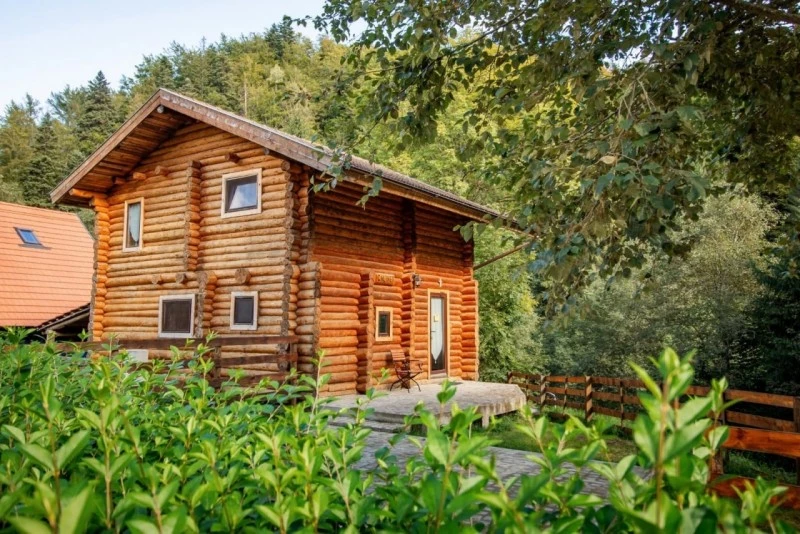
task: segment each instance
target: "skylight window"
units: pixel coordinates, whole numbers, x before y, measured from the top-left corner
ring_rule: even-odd
[[[35,234],[33,230],[17,228],[15,228],[17,233],[24,244],[29,245],[41,246],[41,243]]]

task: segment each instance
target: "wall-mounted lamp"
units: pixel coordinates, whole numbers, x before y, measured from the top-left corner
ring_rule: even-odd
[[[416,288],[420,286],[422,282],[422,278],[419,274],[415,273],[414,273],[412,277],[412,280],[414,288]]]

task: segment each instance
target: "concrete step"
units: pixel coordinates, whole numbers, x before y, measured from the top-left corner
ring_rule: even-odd
[[[392,413],[379,411],[372,409],[371,413],[367,416],[368,420],[382,423],[393,424],[397,426],[403,426],[405,423],[405,415],[403,414]],[[345,411],[345,414],[349,417],[354,417],[355,407]]]
[[[389,422],[384,422],[368,419],[363,422],[363,427],[376,431],[382,432],[395,433],[401,429],[403,425]],[[344,427],[355,422],[354,417],[344,416],[339,416],[331,421],[331,425],[340,427]]]

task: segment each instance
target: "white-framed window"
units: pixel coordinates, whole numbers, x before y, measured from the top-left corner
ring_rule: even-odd
[[[173,295],[164,295],[160,297],[159,308],[159,337],[170,338],[188,338],[193,336],[195,307],[195,294],[175,294]]]
[[[232,292],[231,299],[230,326],[231,330],[256,330],[258,326],[258,291],[251,292]]]
[[[144,212],[144,198],[140,198],[126,201],[124,205],[123,245],[123,251],[137,251],[142,249],[143,242],[142,235]]]
[[[222,176],[222,197],[221,214],[222,218],[256,214],[261,212],[262,170],[258,168],[244,171],[226,174]]]
[[[391,341],[393,337],[392,326],[393,309],[390,307],[375,307],[375,341]]]

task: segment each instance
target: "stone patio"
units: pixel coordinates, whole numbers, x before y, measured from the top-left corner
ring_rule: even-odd
[[[456,381],[456,395],[445,406],[441,420],[443,424],[449,421],[452,403],[456,403],[462,409],[475,406],[481,415],[481,422],[484,427],[488,426],[491,416],[517,411],[526,404],[526,396],[516,384],[509,384],[469,381]],[[431,413],[439,413],[440,409],[437,395],[441,390],[441,384],[421,384],[421,391],[414,387],[410,390],[398,389],[380,392],[381,396],[372,400],[368,406],[375,411],[369,417],[370,421],[384,424],[386,430],[390,430],[394,426],[403,426],[405,416],[412,414],[416,405],[422,402]],[[356,408],[358,398],[365,398],[357,395],[339,397],[328,406],[335,409]]]

